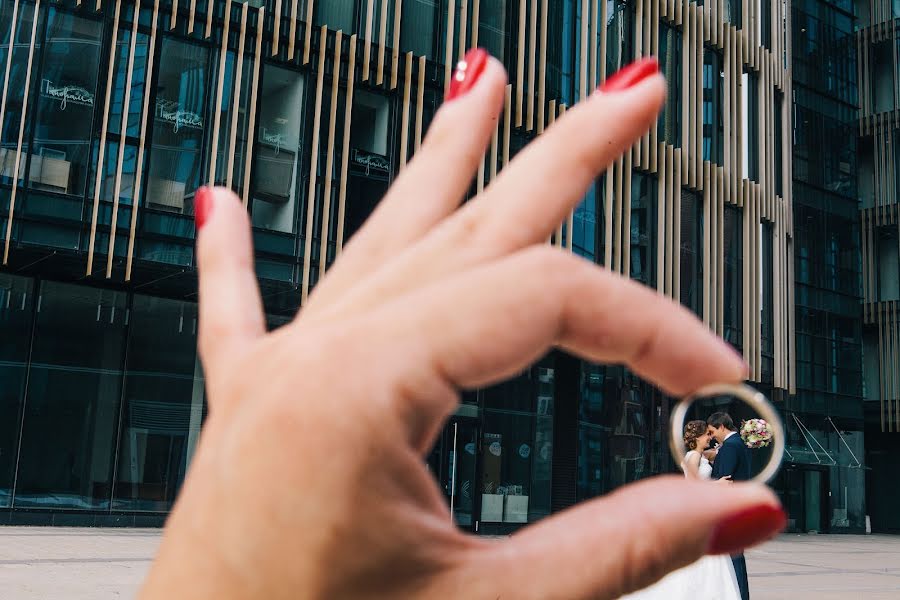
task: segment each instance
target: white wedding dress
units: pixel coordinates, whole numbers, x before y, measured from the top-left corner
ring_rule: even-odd
[[[694,563],[671,573],[655,584],[638,592],[624,596],[619,600],[695,600],[700,597],[709,600],[741,600],[740,594],[731,558],[725,554],[715,556],[705,556]],[[711,479],[712,467],[707,459],[701,455],[699,470],[700,478]],[[696,451],[691,451],[685,456],[686,461]]]

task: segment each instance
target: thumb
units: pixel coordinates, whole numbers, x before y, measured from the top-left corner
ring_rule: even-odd
[[[227,368],[228,357],[236,354],[249,342],[265,334],[265,321],[255,273],[251,235],[247,213],[237,196],[228,189],[203,187],[197,190],[195,197],[195,217],[197,228],[197,253],[199,285],[199,348],[204,367],[209,372]]]
[[[627,486],[605,498],[589,502],[547,519],[485,552],[490,555],[475,558],[471,566],[481,572],[466,576],[483,582],[485,593],[476,596],[547,599],[612,599],[648,586],[672,571],[690,564],[706,554],[729,554],[768,539],[783,529],[787,519],[773,493],[763,485],[743,484],[713,488],[710,482],[691,481],[676,477],[661,477]],[[716,493],[718,502],[713,505],[701,505],[698,501],[710,492]]]

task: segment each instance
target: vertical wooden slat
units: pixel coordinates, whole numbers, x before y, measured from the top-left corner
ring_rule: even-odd
[[[111,279],[114,254],[116,234],[118,227],[118,214],[120,202],[121,186],[124,155],[126,144],[120,140],[117,156],[113,195],[113,205],[111,219],[106,272],[106,278]],[[131,35],[128,54],[122,115],[120,127],[120,134],[124,138],[127,132],[130,101],[132,89],[132,81],[140,6],[140,0],[135,0],[133,9]],[[98,170],[102,169],[102,165],[98,165]],[[111,63],[110,67],[111,71],[113,67]],[[133,199],[132,204],[136,203]]]
[[[159,10],[159,0],[154,0],[154,5],[151,24],[148,57],[145,72],[144,93],[141,128],[139,138],[134,185],[131,219],[126,259],[125,282],[130,281],[132,272],[138,210],[140,205],[142,179],[147,127],[151,120],[149,100],[152,95],[151,88],[155,62],[155,51]]]
[[[467,50],[468,14],[468,0],[460,0],[459,36],[458,49],[457,47],[458,60],[463,60]]]
[[[545,116],[545,107],[547,55],[548,0],[541,0],[540,33],[539,70],[538,78],[537,123],[537,133],[543,133]]]
[[[599,8],[600,0],[592,0],[591,4],[592,8],[590,22],[590,73],[589,84],[591,89],[595,89],[598,85],[598,38]]]
[[[218,143],[221,121],[221,105],[223,97],[225,76],[225,71],[227,60],[229,31],[230,29],[230,16],[231,12],[230,8],[231,0],[226,0],[227,7],[225,14],[225,20],[220,51],[219,68],[218,73],[216,97],[213,109],[213,114],[214,120],[211,141],[211,151],[209,171],[209,186],[215,185],[217,163]]]
[[[207,17],[204,37],[207,39],[211,38],[212,30],[213,16],[215,11],[214,8],[215,4],[214,0],[208,0],[206,9]],[[230,13],[231,3],[232,0],[225,0],[225,5],[226,20],[229,13]]]
[[[381,11],[379,35],[379,42],[377,64],[376,69],[376,85],[381,85],[384,80],[384,71],[386,47],[387,26],[388,16],[388,8],[390,0],[381,0]]]
[[[226,187],[232,188],[235,155],[237,154],[236,148],[239,110],[241,98],[241,85],[243,74],[244,55],[248,22],[248,15],[249,3],[244,3],[242,9],[241,25],[236,62],[236,66],[234,79],[235,87],[232,100],[230,138],[227,153],[226,182]],[[248,118],[252,119],[252,113],[249,113]],[[248,146],[253,142],[248,141]]]
[[[280,32],[282,21],[282,0],[275,0],[275,4],[273,14],[273,25],[272,48],[271,56],[277,55],[279,51],[280,41]],[[259,18],[263,18],[264,14],[264,7],[260,7]]]
[[[579,36],[580,46],[578,62],[579,66],[579,100],[583,100],[587,95],[588,82],[589,52],[588,44],[589,24],[590,0],[581,0],[581,27]],[[641,2],[638,2],[638,22],[640,22],[640,6]]]
[[[177,23],[177,19],[179,7],[179,0],[172,0],[172,6],[170,18],[169,28],[170,30],[175,28]],[[76,4],[77,6],[81,6],[81,0],[78,0]]]
[[[348,78],[345,105],[340,182],[338,208],[336,244],[336,259],[342,251],[345,223],[345,213],[348,176],[348,168],[350,149],[351,118],[353,104],[357,50],[357,37],[354,33],[350,39]]]
[[[517,127],[521,127],[523,123],[524,89],[525,79],[525,50],[526,28],[526,4],[527,0],[518,0],[519,8],[518,36],[517,53],[516,100],[516,118],[515,123]]]
[[[187,30],[190,35],[194,32],[196,17],[196,4],[197,0],[191,0],[189,11],[189,15],[188,26]],[[170,29],[174,29],[175,25],[174,23],[170,23]]]
[[[512,124],[512,84],[507,84],[505,93],[504,110],[503,122],[504,120],[503,131],[502,165],[504,169],[510,161],[510,139]]]
[[[304,45],[303,60],[304,65],[308,64],[310,59],[312,36],[313,22],[314,6],[315,0],[306,0],[307,4],[306,24]],[[293,53],[289,53],[289,59],[293,61]],[[324,52],[324,45],[320,51],[320,52]],[[293,23],[297,22],[294,18]]]
[[[480,17],[480,0],[472,0],[473,4],[472,14],[471,37],[471,48],[478,48]]]
[[[668,224],[665,218],[666,214],[666,202],[668,185],[667,181],[671,176],[671,161],[667,159],[667,150],[665,144],[659,143],[658,153],[660,158],[659,162],[657,191],[656,232],[657,259],[656,264],[656,287],[659,292],[664,293],[665,287],[665,253],[666,249],[665,242],[665,229]]]
[[[416,110],[415,133],[415,150],[418,151],[421,145],[422,139],[424,100],[425,82],[426,60],[426,56],[420,56],[418,63],[418,74],[417,91]]]
[[[91,276],[93,269],[93,260],[103,172],[104,172],[106,142],[109,119],[110,100],[113,82],[115,59],[117,50],[118,30],[120,20],[121,0],[116,0],[113,22],[109,60],[110,69],[108,69],[100,139],[98,151],[90,233],[86,272],[86,276]],[[33,56],[35,31],[33,29],[31,48],[29,52],[28,70],[26,76],[25,98],[23,102],[23,114],[20,126],[19,141],[14,176],[18,178],[19,158],[25,121],[24,117],[26,111],[32,60]],[[14,184],[10,206],[10,213],[8,223],[11,227],[16,188]],[[35,8],[34,29],[38,20],[39,0]],[[7,248],[9,241],[9,229],[7,235]],[[6,265],[6,251],[3,258]]]
[[[323,84],[325,66],[327,33],[327,28],[324,24],[320,29],[319,55],[318,62],[313,128],[311,144],[311,150],[309,183],[307,195],[307,207],[301,295],[301,301],[305,303],[308,296],[310,284],[311,258],[313,230],[316,200],[316,186],[319,150],[319,137],[320,133]]]
[[[390,89],[396,89],[398,82],[399,56],[400,48],[401,19],[402,15],[402,4],[403,0],[395,0],[394,5],[394,15],[392,47],[391,70],[391,76]]]
[[[412,73],[412,64],[413,52],[406,53],[404,85],[402,104],[401,121],[400,148],[400,156],[399,167],[401,171],[405,168],[408,158],[409,123],[410,111],[410,104]]]
[[[338,98],[340,79],[340,66],[343,38],[343,32],[340,30],[336,32],[332,72],[332,85],[326,153],[326,162],[324,176],[323,204],[320,237],[319,264],[319,278],[324,274],[327,266],[327,253],[330,228],[331,196],[333,182],[334,152]],[[324,46],[319,50],[324,52]]]
[[[256,43],[254,55],[254,66],[251,81],[251,88],[250,103],[248,113],[248,133],[247,138],[248,142],[245,157],[243,187],[241,196],[244,204],[247,205],[249,201],[249,189],[251,178],[252,163],[256,123],[256,112],[258,97],[258,90],[260,82],[259,76],[262,54],[262,43],[265,29],[264,25],[265,7],[259,7],[257,18]]]
[[[534,128],[534,123],[535,101],[536,97],[535,90],[536,64],[537,15],[537,0],[530,0],[529,7],[530,13],[529,36],[528,84],[528,98],[526,118],[526,130],[531,132]]]
[[[448,0],[447,24],[445,54],[445,73],[444,90],[449,89],[453,66],[453,52],[455,17],[455,0]]]
[[[362,69],[362,75],[361,80],[364,82],[369,81],[370,71],[371,51],[372,41],[373,17],[374,7],[374,0],[367,0],[365,27],[363,56]]]

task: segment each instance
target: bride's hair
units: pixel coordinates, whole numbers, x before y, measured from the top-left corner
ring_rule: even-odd
[[[707,432],[707,425],[706,421],[699,420],[695,420],[687,423],[684,428],[683,440],[686,446],[691,450],[696,450],[697,439]]]

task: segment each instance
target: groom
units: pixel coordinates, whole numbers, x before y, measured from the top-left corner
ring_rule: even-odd
[[[746,481],[751,479],[750,453],[738,434],[732,418],[726,412],[715,412],[707,418],[708,433],[717,440],[720,446],[713,464],[712,479],[716,480],[730,476],[732,481]],[[749,589],[745,559],[743,554],[732,556],[735,573],[741,593],[742,600],[749,600]]]

